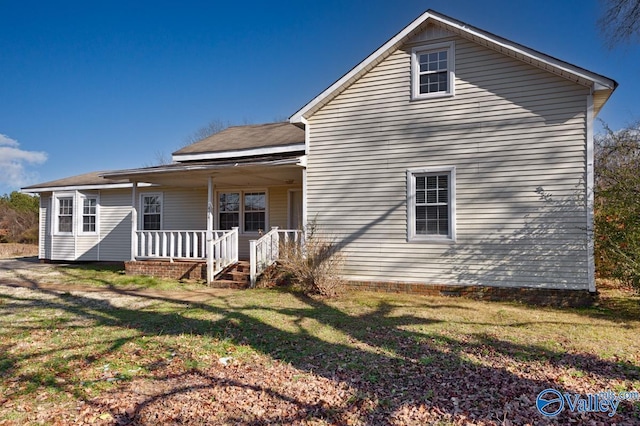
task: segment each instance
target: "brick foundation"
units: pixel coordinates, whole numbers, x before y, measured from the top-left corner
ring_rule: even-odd
[[[543,306],[570,307],[584,307],[591,306],[597,299],[597,293],[592,293],[586,290],[551,289],[530,287],[518,288],[479,286],[462,286],[392,282],[373,282],[349,281],[347,285],[349,289],[381,292],[402,293],[432,296],[466,297],[473,299],[499,301],[514,301]],[[161,278],[176,279],[189,279],[206,280],[206,262],[176,261],[172,262],[166,261],[147,261],[125,262],[125,270],[128,275],[144,275]],[[227,282],[212,283],[212,287],[233,288],[245,288],[248,286],[232,285]]]
[[[553,289],[526,287],[518,288],[479,286],[462,286],[422,284],[395,282],[371,282],[349,281],[347,287],[354,290],[358,290],[414,294],[436,296],[467,297],[473,299],[499,301],[514,301],[543,306],[568,307],[584,307],[591,306],[597,299],[597,294],[584,290]]]
[[[175,280],[186,279],[198,279],[196,280],[206,279],[206,262],[178,261],[171,262],[169,261],[129,261],[125,263],[125,270],[127,275],[145,275],[160,278],[177,279]]]

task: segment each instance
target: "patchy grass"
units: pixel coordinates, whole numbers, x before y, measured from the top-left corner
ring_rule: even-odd
[[[195,281],[181,281],[159,278],[148,276],[138,276],[126,275],[124,270],[121,265],[96,264],[73,264],[62,266],[57,268],[61,273],[61,278],[57,282],[69,284],[77,284],[111,288],[126,288],[130,289],[135,288],[139,289],[144,288],[149,288],[161,290],[185,290],[202,287],[202,284]]]
[[[175,287],[126,281],[117,269],[63,268],[59,286],[42,286],[39,290],[0,286],[0,424],[72,423],[119,424],[198,423],[235,424],[251,423],[338,424],[503,424],[506,419],[517,424],[550,423],[535,411],[535,396],[546,387],[581,394],[605,391],[640,391],[639,297],[620,289],[607,289],[599,305],[588,309],[551,309],[510,303],[482,302],[459,298],[423,297],[369,293],[349,293],[338,299],[309,298],[294,292],[271,290],[238,291]],[[565,410],[556,422],[616,422],[624,425],[640,421],[640,405],[624,402],[612,419],[603,414],[578,415]],[[73,291],[64,289],[74,282]]]

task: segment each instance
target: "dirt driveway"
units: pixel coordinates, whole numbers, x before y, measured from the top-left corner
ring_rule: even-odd
[[[0,259],[0,286],[17,288],[17,287],[34,289],[47,290],[59,292],[104,293],[105,297],[123,296],[160,298],[179,302],[198,303],[203,303],[210,299],[234,292],[234,290],[203,287],[195,289],[163,290],[158,290],[151,288],[133,288],[109,286],[97,286],[79,283],[63,283],[64,273],[60,270],[69,264],[54,264],[40,263],[37,257],[24,257],[22,258]]]
[[[23,257],[17,258],[0,259],[0,282],[5,283],[10,282],[21,283],[30,282],[34,284],[46,281],[50,282],[61,275],[54,264],[41,263],[37,257]]]

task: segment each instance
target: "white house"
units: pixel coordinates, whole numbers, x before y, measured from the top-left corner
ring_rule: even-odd
[[[587,294],[595,290],[592,232],[593,202],[593,120],[616,87],[616,81],[428,10],[292,116],[290,122],[231,128],[173,153],[172,165],[97,173],[31,186],[23,190],[41,195],[41,231],[40,258],[50,260],[136,261],[154,259],[208,259],[210,277],[226,266],[254,254],[254,263],[264,262],[258,252],[279,237],[298,238],[292,231],[311,220],[338,242],[346,260],[344,275],[354,286],[419,291],[430,288],[537,289]]]

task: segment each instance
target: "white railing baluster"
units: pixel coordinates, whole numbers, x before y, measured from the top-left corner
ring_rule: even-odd
[[[137,249],[136,258],[145,259],[191,259],[204,260],[211,257],[213,266],[214,276],[230,265],[238,261],[238,227],[227,230],[220,230],[212,231],[209,235],[213,240],[207,241],[207,231],[197,230],[170,230],[146,231],[142,230],[136,231]]]
[[[290,235],[293,235],[293,240],[295,245],[293,249],[298,250],[302,241],[302,231],[298,230],[281,230],[274,226],[270,231],[257,240],[250,240],[250,274],[251,286],[255,286],[258,276],[263,273],[266,269],[277,261],[281,257],[280,248],[281,236],[285,245],[288,246],[291,240]]]

